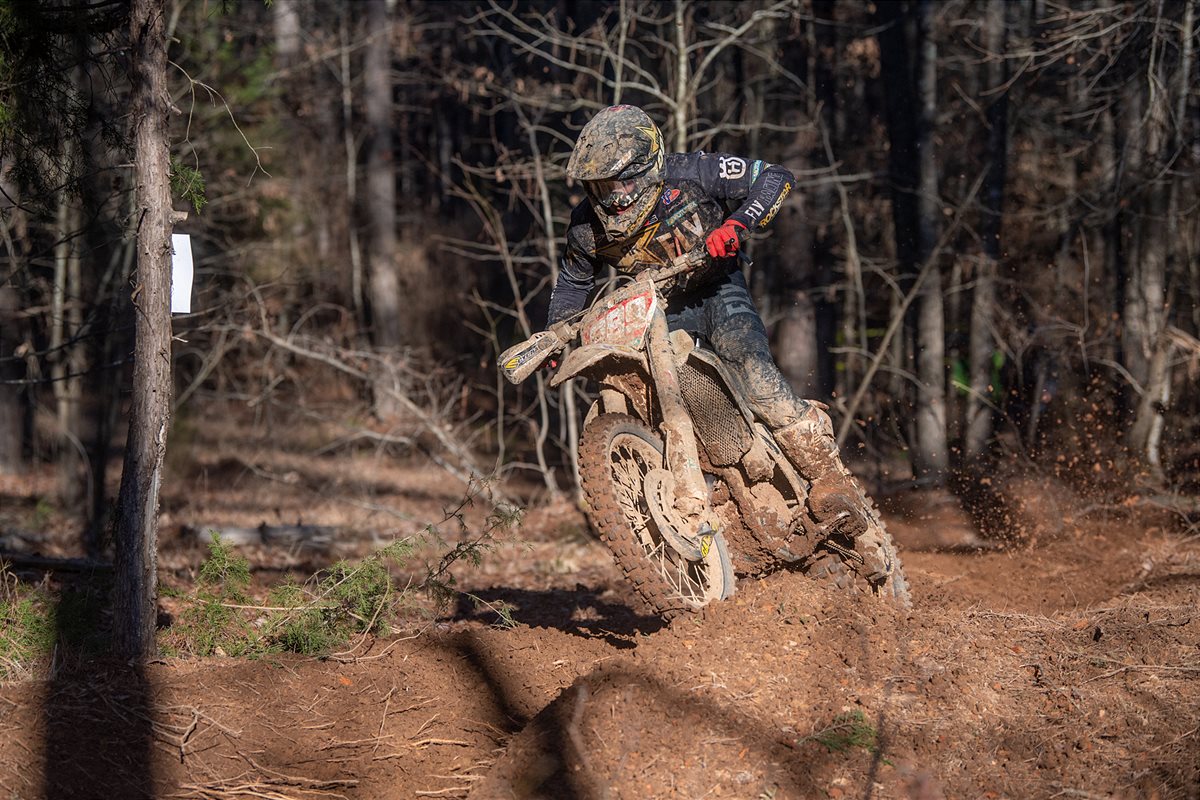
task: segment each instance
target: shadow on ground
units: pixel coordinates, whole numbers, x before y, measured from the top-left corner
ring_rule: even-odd
[[[142,665],[118,662],[108,658],[110,621],[100,611],[107,604],[109,579],[106,575],[87,575],[61,588],[54,616],[56,639],[42,709],[44,740],[43,762],[44,796],[47,800],[107,800],[118,797],[133,800],[154,797],[152,762],[152,693]]]
[[[513,621],[533,627],[551,628],[588,639],[601,639],[620,649],[636,648],[636,636],[654,633],[667,625],[659,616],[640,614],[623,603],[601,600],[599,591],[579,584],[573,590],[560,589],[532,590],[495,587],[459,596],[453,619],[459,621],[469,620],[493,624],[503,623],[505,614],[510,615]]]

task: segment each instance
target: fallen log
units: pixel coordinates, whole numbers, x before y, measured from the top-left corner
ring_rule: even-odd
[[[339,529],[332,526],[308,525],[268,525],[264,523],[254,527],[247,527],[212,524],[185,526],[183,530],[185,537],[191,537],[199,544],[205,545],[211,542],[214,534],[218,535],[223,543],[234,546],[244,546],[263,545],[324,551],[329,549],[337,537]]]
[[[62,557],[53,557],[34,554],[5,552],[0,549],[0,563],[12,571],[23,571],[28,570],[62,572],[106,572],[112,570],[112,564],[106,562],[84,558]]]

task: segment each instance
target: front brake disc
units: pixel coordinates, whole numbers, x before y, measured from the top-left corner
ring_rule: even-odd
[[[695,538],[687,536],[681,532],[687,530],[688,522],[674,510],[674,477],[668,470],[659,468],[648,471],[643,482],[644,496],[651,516],[664,540],[686,560],[699,562],[706,556],[711,539],[712,532],[699,532]]]

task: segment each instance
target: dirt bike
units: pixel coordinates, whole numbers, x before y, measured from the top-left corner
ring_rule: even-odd
[[[642,598],[657,612],[668,619],[732,595],[737,574],[753,577],[787,567],[839,588],[880,596],[906,608],[910,603],[907,583],[893,543],[872,503],[859,488],[857,499],[868,529],[854,537],[840,527],[848,513],[822,526],[814,522],[807,505],[810,486],[787,459],[767,427],[755,418],[727,366],[711,350],[697,344],[686,331],[668,332],[662,289],[708,258],[702,247],[659,269],[642,271],[630,284],[596,299],[579,321],[558,324],[503,352],[497,364],[508,380],[519,384],[578,338],[580,346],[568,352],[549,384],[556,387],[572,377],[588,377],[600,385],[599,397],[586,415],[579,446],[579,469],[590,521]]]

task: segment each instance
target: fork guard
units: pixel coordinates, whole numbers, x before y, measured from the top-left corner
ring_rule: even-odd
[[[602,344],[591,344],[572,350],[563,361],[557,372],[550,380],[550,387],[556,387],[568,380],[577,376],[610,359],[623,365],[619,367],[611,367],[604,370],[607,375],[635,367],[644,373],[648,373],[648,367],[645,356],[639,351],[626,346]]]

